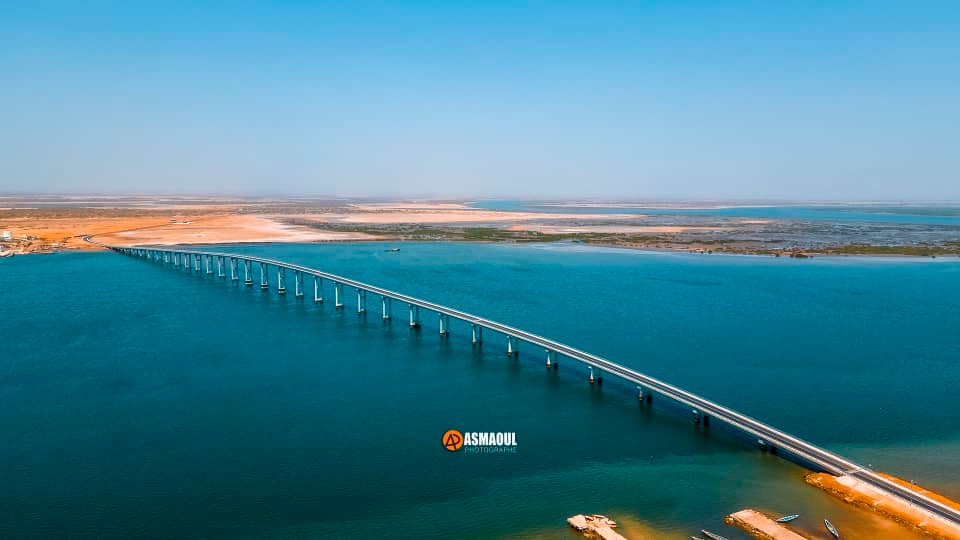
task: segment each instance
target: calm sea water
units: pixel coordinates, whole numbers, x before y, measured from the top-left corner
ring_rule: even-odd
[[[472,207],[496,210],[594,214],[598,213],[613,214],[635,214],[655,216],[679,216],[729,218],[748,218],[811,221],[854,222],[932,225],[960,225],[960,205],[899,205],[887,204],[779,205],[757,206],[735,206],[712,208],[616,207],[589,206],[575,207],[525,201],[501,200],[484,200],[471,203]]]
[[[420,333],[406,327],[404,306],[394,305],[397,321],[385,324],[379,317],[379,300],[370,296],[368,317],[357,317],[351,295],[345,310],[252,289],[108,253],[18,257],[0,261],[3,344],[0,365],[0,494],[0,537],[196,537],[219,538],[353,537],[468,538],[515,536],[571,538],[563,519],[577,512],[603,512],[625,521],[628,532],[661,531],[669,539],[706,527],[743,539],[719,519],[744,506],[801,514],[812,532],[824,515],[849,532],[881,530],[882,522],[852,511],[801,482],[803,469],[757,451],[719,426],[697,431],[683,411],[639,407],[630,388],[607,384],[600,390],[587,384],[585,371],[567,359],[556,374],[543,369],[544,352],[522,343],[519,359],[506,358],[504,338],[488,332],[482,349],[471,348],[468,328],[455,322],[449,340],[438,338],[435,318],[425,313]],[[688,388],[861,461],[960,498],[960,261],[953,259],[783,259],[632,252],[565,245],[403,244],[400,253],[386,253],[382,244],[236,246],[228,249],[302,263],[454,306],[552,337]],[[518,454],[497,456],[448,453],[439,442],[443,431],[517,431]]]

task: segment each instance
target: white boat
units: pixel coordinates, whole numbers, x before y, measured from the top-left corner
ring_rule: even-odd
[[[839,532],[836,528],[829,520],[825,519],[824,520],[824,524],[827,529],[833,536],[839,540],[840,536]]]
[[[706,530],[701,530],[701,533],[711,540],[727,540],[726,538],[720,535],[710,532]]]

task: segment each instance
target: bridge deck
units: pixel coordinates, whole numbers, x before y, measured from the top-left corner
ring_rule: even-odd
[[[100,244],[112,250],[136,256],[142,252],[231,258],[281,268],[328,280],[442,314],[513,337],[561,354],[663,395],[766,442],[780,450],[784,450],[834,475],[848,474],[894,494],[940,518],[960,524],[960,511],[893,482],[847,459],[743,414],[675,386],[600,357],[533,333],[459,310],[320,270],[273,259],[232,253],[189,250],[176,250],[150,246],[130,248]],[[95,243],[91,238],[86,240]]]

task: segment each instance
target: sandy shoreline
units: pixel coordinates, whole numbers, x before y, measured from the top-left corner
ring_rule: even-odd
[[[835,476],[825,473],[812,473],[805,476],[805,481],[852,505],[868,509],[902,524],[926,535],[945,540],[960,540],[960,526],[941,517],[916,506],[887,492],[849,476]],[[934,499],[943,504],[960,510],[960,504],[941,495],[911,484],[893,476],[880,473],[886,478],[910,489]]]
[[[103,207],[77,206],[0,209],[0,231],[9,231],[13,239],[0,242],[0,255],[42,253],[76,249],[97,249],[82,241],[83,235],[95,235],[99,241],[117,245],[154,245],[278,242],[340,242],[377,240],[396,241],[542,242],[567,241],[617,248],[661,251],[765,255],[805,258],[812,255],[916,256],[960,256],[960,240],[940,246],[826,245],[818,238],[821,248],[786,247],[775,238],[777,224],[768,219],[725,219],[715,222],[653,219],[649,216],[611,213],[581,214],[478,209],[459,202],[439,201],[418,201],[351,203],[340,201],[267,201],[230,204],[210,199],[201,203],[180,199],[163,202],[135,198],[127,200],[118,197],[117,204]]]
[[[333,231],[324,231],[301,226],[284,224],[268,217],[247,215],[227,215],[200,219],[182,223],[166,224],[159,226],[97,235],[98,240],[105,243],[117,245],[143,245],[206,244],[268,242],[322,242],[367,240],[378,239],[374,235]]]

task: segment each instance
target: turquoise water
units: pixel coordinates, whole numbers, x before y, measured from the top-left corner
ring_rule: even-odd
[[[17,257],[0,262],[0,316],[5,332],[0,377],[0,476],[3,480],[1,537],[52,536],[95,537],[491,537],[516,535],[565,538],[564,517],[583,511],[625,516],[676,536],[707,526],[742,539],[718,522],[727,513],[749,505],[830,518],[842,528],[860,518],[801,482],[800,468],[758,452],[719,426],[697,431],[681,410],[640,408],[628,387],[587,385],[585,371],[563,359],[558,373],[545,372],[543,352],[522,344],[519,359],[507,359],[502,338],[489,332],[480,351],[471,347],[468,328],[455,322],[447,341],[436,335],[435,320],[424,312],[421,332],[408,330],[402,305],[393,324],[380,321],[377,298],[368,298],[371,314],[358,318],[350,294],[345,311],[251,289],[109,253]],[[237,246],[229,249],[297,262],[454,306],[552,337],[685,387],[871,465],[960,497],[960,339],[960,263],[954,259],[790,259],[650,253],[560,245],[426,244],[403,244],[400,253],[385,253],[381,244]],[[518,454],[497,456],[449,453],[440,446],[440,434],[449,429],[517,432]]]
[[[812,221],[894,223],[928,225],[960,225],[960,205],[857,204],[853,205],[836,204],[828,205],[786,205],[730,206],[710,208],[618,207],[589,206],[575,207],[525,201],[497,200],[485,200],[471,203],[472,207],[496,210],[594,214],[635,214],[655,216],[681,216],[727,218],[746,218]]]

